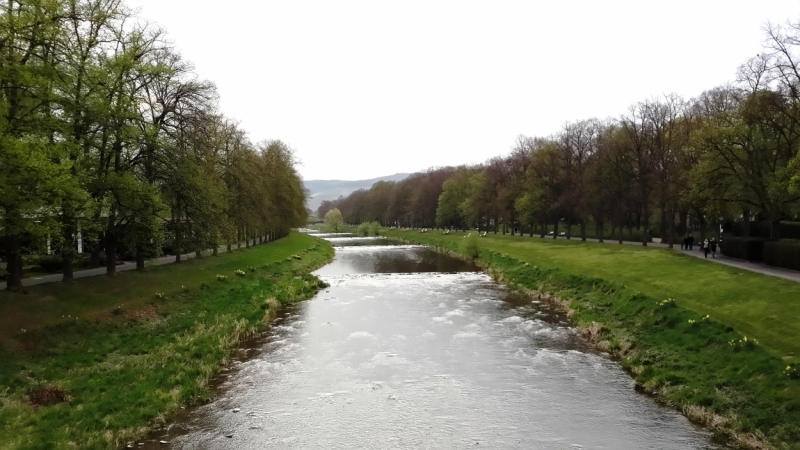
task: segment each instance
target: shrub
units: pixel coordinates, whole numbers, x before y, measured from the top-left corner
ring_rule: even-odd
[[[8,276],[8,273],[6,269],[1,267],[0,268],[0,280],[6,280]]]
[[[764,257],[764,246],[765,240],[761,238],[750,238],[726,236],[722,241],[720,249],[724,255],[734,258],[743,259],[750,261],[761,261]]]
[[[767,265],[797,270],[800,270],[800,240],[790,239],[766,242],[763,251],[763,257],[764,261]]]
[[[369,230],[370,224],[367,222],[363,222],[358,226],[357,231],[357,235],[362,236],[368,236],[369,234]]]
[[[379,236],[380,230],[380,224],[376,221],[369,223],[369,234],[375,236]]]
[[[477,233],[470,233],[469,235],[463,238],[461,245],[461,252],[467,256],[473,259],[477,258],[480,253],[480,246]]]
[[[57,255],[44,255],[39,257],[38,264],[41,269],[46,272],[51,272],[55,273],[63,270],[63,266],[64,262],[61,256]]]
[[[783,239],[800,239],[800,222],[780,222],[780,237]]]

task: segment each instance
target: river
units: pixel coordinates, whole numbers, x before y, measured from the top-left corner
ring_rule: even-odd
[[[475,266],[420,246],[394,245],[387,240],[324,236],[337,246],[335,260],[315,273],[332,285],[313,298],[285,310],[266,334],[248,343],[228,373],[218,380],[214,401],[183,413],[170,428],[154,438],[169,441],[169,449],[452,449],[479,448],[506,449],[714,449],[709,434],[692,426],[684,417],[635,392],[633,381],[613,360],[589,347],[557,312],[495,283]]]

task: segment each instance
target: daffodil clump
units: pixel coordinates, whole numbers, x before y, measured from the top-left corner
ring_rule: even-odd
[[[750,339],[746,336],[743,336],[742,339],[736,340],[732,340],[728,342],[731,347],[738,348],[748,346],[753,346],[758,345],[758,341],[754,338]]]
[[[705,315],[698,320],[690,319],[688,321],[689,324],[693,324],[704,321],[708,321],[710,319],[710,315]]]
[[[800,379],[800,372],[796,367],[788,366],[784,369],[784,373],[788,378],[793,379]]]
[[[240,277],[244,277],[246,274],[246,272],[240,269],[238,269],[234,272],[236,276]]]
[[[661,307],[670,305],[674,305],[676,299],[670,298],[667,299],[660,301],[662,302],[657,302],[656,304]]]
[[[227,276],[225,275],[216,275],[216,279],[219,281],[225,281],[227,280]]]
[[[297,260],[301,260],[302,258],[302,257],[298,255],[294,255],[291,257]]]
[[[163,293],[156,293],[155,296],[157,299],[163,299],[165,298],[165,294]]]

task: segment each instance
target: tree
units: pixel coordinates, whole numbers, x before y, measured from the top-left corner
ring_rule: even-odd
[[[325,215],[324,219],[326,227],[329,231],[338,232],[339,228],[343,221],[342,214],[338,208],[333,208]]]

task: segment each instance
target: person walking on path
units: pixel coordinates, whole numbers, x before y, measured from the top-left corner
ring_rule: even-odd
[[[689,236],[690,235],[686,234],[683,239],[681,246],[681,249],[684,250],[688,250]]]
[[[709,243],[712,256],[712,259],[715,258],[715,254],[717,249],[717,242],[714,237],[712,237]]]
[[[700,243],[701,249],[704,253],[705,258],[707,259],[709,252],[710,248],[710,244],[708,239],[706,239],[706,240]]]
[[[693,250],[694,238],[692,234],[690,233],[688,237],[689,250]]]

